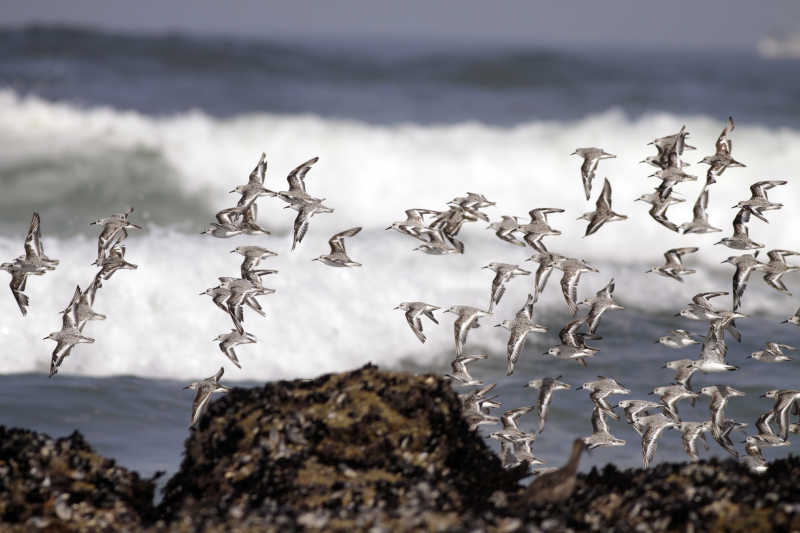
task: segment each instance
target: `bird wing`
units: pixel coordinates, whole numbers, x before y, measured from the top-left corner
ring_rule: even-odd
[[[580,276],[580,272],[575,272],[571,273],[567,271],[563,275],[560,283],[565,300],[570,311],[573,316],[577,313],[577,287]]]
[[[256,166],[250,174],[248,180],[250,184],[259,185],[263,185],[265,178],[265,174],[267,167],[267,163],[265,153],[262,152],[259,160]]]
[[[412,330],[421,342],[424,343],[426,340],[426,338],[422,331],[422,324],[414,310],[410,310],[405,313],[405,317],[408,323]]]
[[[612,211],[612,201],[611,197],[612,191],[610,183],[608,179],[609,178],[605,178],[604,185],[600,195],[596,201],[596,205],[597,211]]]
[[[331,249],[331,255],[338,254],[346,254],[344,242],[344,237],[351,237],[357,234],[361,231],[362,227],[353,227],[332,236],[328,241]]]
[[[730,155],[732,147],[732,143],[728,136],[735,128],[735,126],[732,117],[729,116],[726,124],[716,142],[716,153],[721,154]]]
[[[41,250],[41,245],[39,237],[40,218],[38,213],[34,211],[29,229],[27,233],[24,246],[25,250],[26,260],[32,261],[40,258]]]
[[[305,176],[312,166],[318,161],[319,157],[315,157],[302,163],[290,172],[287,177],[287,181],[289,185],[289,190],[292,192],[306,193],[306,189],[304,180]]]

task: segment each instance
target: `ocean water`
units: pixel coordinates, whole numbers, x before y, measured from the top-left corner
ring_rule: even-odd
[[[386,368],[446,373],[454,353],[451,315],[439,313],[440,325],[424,322],[428,341],[420,344],[394,305],[420,299],[439,306],[488,304],[491,272],[479,268],[493,261],[525,264],[532,251],[498,241],[482,222],[464,226],[465,255],[436,257],[413,252],[415,240],[384,229],[411,207],[438,209],[465,191],[481,192],[498,205],[486,210],[493,220],[546,206],[566,209],[549,220],[563,235],[544,239],[550,250],[588,260],[601,271],[581,278],[580,300],[616,279],[616,298],[626,310],[606,313],[599,327],[601,352],[586,367],[542,356],[569,318],[555,273],[534,312],[549,333],[530,336],[514,376],[505,377],[506,330],[492,326],[511,317],[526,299],[532,280],[515,277],[494,315],[470,333],[467,351],[491,355],[472,367],[477,378],[494,383],[505,408],[536,403],[536,395],[523,384],[536,377],[560,375],[575,387],[600,375],[615,377],[641,398],[673,378],[663,362],[697,355],[700,349],[670,350],[653,341],[676,327],[704,334],[703,324],[673,316],[697,292],[730,289],[732,268],[720,262],[738,252],[713,244],[730,232],[734,203],[749,197],[749,184],[760,179],[788,179],[770,195],[786,207],[750,224],[751,238],[771,248],[799,249],[800,191],[793,174],[800,163],[796,63],[743,55],[457,47],[368,43],[293,43],[178,35],[113,35],[92,30],[36,27],[0,30],[0,259],[19,256],[32,211],[40,211],[47,254],[62,261],[55,272],[28,280],[29,314],[22,318],[9,291],[0,290],[0,423],[62,435],[79,428],[98,449],[146,475],[177,469],[194,394],[181,387],[226,366],[223,382],[251,386],[266,380],[304,378],[374,363]],[[754,274],[744,296],[741,344],[730,340],[728,359],[741,370],[723,375],[695,375],[694,385],[730,384],[748,393],[729,402],[727,416],[752,424],[772,403],[758,397],[770,388],[799,388],[798,362],[768,365],[745,358],[769,340],[797,346],[799,329],[780,323],[800,305],[797,298],[776,293]],[[706,167],[696,163],[709,154],[728,114],[735,116],[734,156],[748,168],[728,170],[710,190],[710,220],[723,234],[675,235],[653,221],[637,197],[656,186],[651,167],[637,163],[655,151],[648,141],[687,126],[695,150],[683,155],[701,181],[675,187],[687,200],[669,211],[670,220],[688,221]],[[290,253],[293,214],[278,199],[260,199],[259,220],[273,235],[216,239],[199,235],[217,211],[237,201],[226,192],[245,180],[263,150],[268,157],[267,186],[280,191],[289,170],[314,155],[321,158],[307,177],[308,189],[337,211],[313,218],[308,236]],[[53,379],[46,377],[53,344],[41,338],[60,328],[60,314],[77,284],[87,285],[93,277],[97,230],[87,222],[132,206],[132,220],[146,227],[126,240],[128,258],[140,269],[119,272],[98,291],[95,309],[109,318],[86,326],[96,343],[77,347]],[[239,256],[229,252],[240,244],[260,244],[280,254],[264,263],[281,271],[264,282],[278,292],[260,299],[268,317],[246,314],[245,326],[260,342],[236,349],[244,369],[230,365],[211,339],[231,328],[230,319],[199,293],[239,271]],[[573,438],[591,433],[589,395],[562,390],[555,395],[546,428],[533,447],[550,464],[561,463]],[[638,436],[623,422],[610,421],[612,432],[628,441],[625,447],[596,449],[582,465],[641,465]],[[630,216],[585,239],[581,213],[591,211],[605,176],[612,182],[614,210]],[[355,225],[365,228],[346,247],[362,269],[333,269],[310,260],[324,253],[331,234]],[[595,145],[619,155],[600,164],[591,203],[584,199],[575,147]],[[680,283],[644,271],[662,262],[665,249],[679,246],[700,246],[685,262],[698,272]],[[655,461],[685,460],[678,432],[665,432]],[[708,399],[678,407],[685,421],[708,418]],[[536,415],[521,418],[523,430],[536,427]],[[726,454],[712,439],[706,456]],[[764,450],[769,458],[792,452],[790,448]],[[795,288],[800,278],[788,273],[787,286]]]

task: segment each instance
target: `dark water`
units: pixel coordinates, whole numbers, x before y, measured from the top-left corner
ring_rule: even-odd
[[[28,27],[0,30],[0,84],[26,94],[87,105],[103,105],[158,114],[198,109],[219,117],[256,111],[279,113],[310,113],[325,117],[346,117],[374,123],[411,122],[423,124],[475,120],[483,123],[510,125],[534,119],[569,120],[617,107],[634,116],[653,111],[726,116],[735,110],[738,121],[794,126],[800,117],[800,103],[796,89],[800,84],[800,70],[793,61],[765,60],[753,54],[619,50],[588,50],[428,45],[397,42],[308,43],[173,34],[161,35],[113,34],[81,28]]]

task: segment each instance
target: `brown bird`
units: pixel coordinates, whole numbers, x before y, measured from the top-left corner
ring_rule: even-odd
[[[571,496],[574,490],[576,482],[576,474],[580,458],[587,445],[582,439],[576,439],[573,443],[571,455],[567,463],[560,469],[542,474],[531,483],[526,490],[526,497],[521,501],[537,504],[552,502],[562,502]]]

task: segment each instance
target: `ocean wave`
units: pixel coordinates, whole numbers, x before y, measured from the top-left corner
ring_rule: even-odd
[[[252,114],[221,120],[198,111],[161,118],[107,108],[82,108],[2,91],[0,95],[0,217],[0,259],[20,255],[25,228],[34,209],[42,210],[42,229],[49,256],[62,259],[57,271],[29,280],[30,315],[22,319],[9,292],[0,286],[0,310],[6,318],[0,328],[5,372],[46,371],[52,346],[40,339],[60,326],[60,315],[77,283],[88,284],[94,271],[89,265],[95,253],[93,219],[135,205],[134,221],[145,223],[147,231],[131,237],[127,253],[140,270],[120,272],[101,289],[96,307],[110,319],[87,326],[96,343],[77,347],[62,371],[95,375],[128,374],[180,378],[209,374],[209,369],[226,361],[211,339],[230,328],[230,320],[199,292],[216,284],[216,276],[237,274],[240,262],[229,251],[241,243],[258,243],[282,254],[268,265],[281,271],[266,282],[279,292],[263,299],[269,317],[248,316],[246,326],[261,342],[239,349],[247,380],[309,375],[356,366],[368,360],[385,365],[441,363],[452,351],[452,322],[444,314],[441,326],[426,325],[430,341],[420,345],[395,307],[401,301],[421,299],[440,305],[487,305],[491,275],[479,268],[492,261],[523,262],[532,252],[500,243],[482,223],[465,225],[462,234],[467,253],[462,256],[432,257],[413,252],[414,241],[383,229],[410,207],[443,208],[447,200],[468,191],[482,192],[498,206],[487,210],[494,220],[502,214],[524,215],[533,207],[562,207],[566,213],[551,216],[551,223],[564,234],[545,239],[550,249],[589,260],[602,271],[584,276],[579,293],[583,299],[616,277],[618,297],[632,317],[673,313],[697,291],[729,289],[731,269],[719,262],[736,252],[713,244],[725,234],[675,235],[648,218],[646,205],[633,200],[655,185],[649,166],[635,163],[654,151],[646,143],[655,136],[672,133],[685,123],[698,150],[684,154],[698,175],[706,168],[693,163],[712,151],[723,120],[709,117],[655,114],[633,119],[616,110],[572,121],[539,121],[505,129],[473,122],[429,127],[412,124],[384,126],[315,117]],[[337,210],[314,218],[307,238],[295,252],[288,252],[293,214],[276,199],[260,199],[259,220],[275,233],[272,237],[219,240],[198,235],[216,211],[236,201],[226,192],[245,179],[262,150],[268,154],[267,187],[283,189],[287,171],[315,154],[321,157],[307,178],[309,190]],[[728,170],[711,189],[710,221],[729,232],[735,202],[749,196],[748,185],[759,178],[782,178],[798,166],[798,131],[742,124],[733,133],[734,155],[748,167]],[[607,175],[613,186],[614,209],[631,217],[584,239],[585,222],[575,219],[594,205],[584,200],[577,157],[568,156],[577,146],[600,145],[619,157],[601,162],[593,200]],[[770,214],[770,224],[751,221],[751,238],[772,248],[797,248],[794,230],[800,223],[795,182],[770,193],[787,208]],[[479,346],[504,354],[505,331],[490,325],[510,317],[525,299],[531,281],[514,279],[495,316],[469,337]],[[353,257],[366,266],[359,269],[331,269],[310,260],[326,251],[328,236],[353,225],[365,226],[364,232],[347,243]],[[765,312],[776,319],[790,315],[797,303],[765,287],[756,274],[745,295],[745,313]],[[643,271],[662,262],[662,251],[675,246],[701,246],[701,251],[685,260],[699,271],[680,284]],[[534,350],[556,342],[556,332],[568,319],[555,277],[537,308],[537,317],[551,328]],[[688,201],[670,210],[670,219],[688,221],[700,183],[676,186]]]
[[[453,353],[452,315],[437,313],[441,325],[425,322],[426,343],[421,345],[409,328],[401,311],[392,310],[400,301],[425,300],[444,309],[453,304],[487,306],[492,273],[479,267],[498,260],[524,264],[530,252],[481,237],[483,229],[469,226],[463,231],[468,252],[462,256],[434,257],[411,252],[412,242],[379,229],[367,229],[347,244],[350,254],[365,265],[361,268],[335,269],[310,260],[326,251],[331,222],[318,217],[300,248],[290,254],[288,236],[221,240],[152,227],[147,235],[132,236],[127,242],[129,260],[139,265],[139,270],[119,272],[98,291],[94,309],[108,316],[108,320],[91,322],[84,331],[97,342],[78,346],[64,363],[61,372],[89,375],[133,375],[182,379],[206,375],[223,363],[233,380],[305,377],[355,367],[370,361],[386,367],[442,367]],[[4,372],[47,372],[53,344],[41,338],[61,327],[60,312],[68,302],[76,284],[88,285],[97,269],[89,265],[97,250],[93,239],[83,236],[60,238],[43,235],[48,254],[62,261],[56,270],[29,280],[27,291],[31,303],[27,317],[22,318],[4,282],[0,289],[0,312],[5,317],[0,328]],[[600,269],[600,273],[583,275],[578,297],[589,297],[614,277],[617,283],[616,297],[627,309],[610,318],[615,326],[612,336],[640,343],[643,321],[656,321],[647,331],[665,328],[673,314],[696,292],[729,288],[731,270],[704,260],[686,261],[701,268],[682,284],[644,272],[650,264],[626,259],[621,245],[617,257],[581,253]],[[258,343],[237,348],[243,372],[230,365],[212,338],[231,329],[230,318],[199,292],[217,284],[217,276],[237,276],[241,257],[230,252],[236,245],[256,243],[281,253],[264,265],[280,272],[265,279],[265,285],[278,291],[260,299],[268,316],[264,318],[246,310],[245,328],[259,339]],[[468,350],[488,350],[502,360],[509,334],[491,326],[511,317],[523,303],[531,286],[530,278],[512,279],[493,317],[482,320],[481,327],[470,334]],[[538,359],[546,347],[557,343],[557,332],[569,319],[555,272],[536,310],[536,320],[549,327],[549,333],[530,337],[527,357]],[[744,298],[744,312],[769,315],[774,323],[794,312],[795,302],[770,290],[755,275]],[[21,238],[0,237],[0,257],[11,258],[22,252]],[[647,246],[656,262],[660,250]],[[615,239],[617,243],[625,228],[620,224]],[[702,250],[705,259],[717,250]]]

